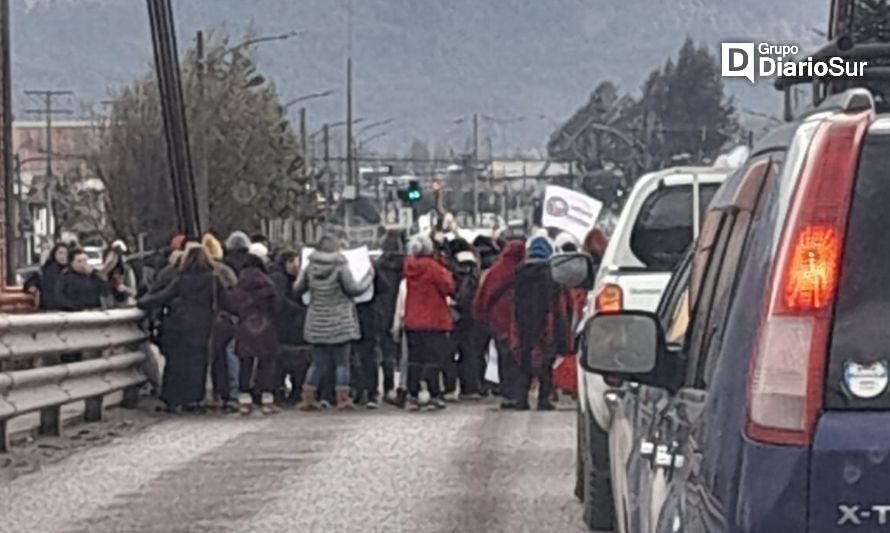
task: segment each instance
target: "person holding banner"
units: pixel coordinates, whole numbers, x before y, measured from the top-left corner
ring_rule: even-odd
[[[316,393],[321,383],[322,377],[330,367],[335,367],[337,402],[338,409],[352,409],[350,394],[350,359],[351,343],[362,339],[356,305],[353,299],[365,293],[372,285],[374,270],[372,265],[363,279],[355,280],[347,260],[341,252],[340,243],[335,235],[325,235],[320,239],[316,251],[309,258],[309,264],[301,271],[294,288],[297,296],[309,292],[311,297],[307,312],[304,333],[305,340],[313,346],[313,360],[303,387],[303,399],[301,410],[317,410]]]

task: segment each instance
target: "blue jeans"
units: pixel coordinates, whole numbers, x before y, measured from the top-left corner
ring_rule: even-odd
[[[239,358],[235,350],[235,340],[233,337],[226,346],[226,356],[227,380],[230,399],[237,400],[239,390],[240,362]]]
[[[313,345],[313,361],[306,378],[306,384],[317,389],[321,383],[322,377],[328,372],[331,367],[335,367],[335,386],[338,388],[348,388],[350,385],[350,355],[351,345],[349,343],[333,345],[321,344]]]

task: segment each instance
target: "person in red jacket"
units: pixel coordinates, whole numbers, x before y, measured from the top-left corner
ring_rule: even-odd
[[[407,285],[404,326],[408,344],[408,389],[411,409],[416,410],[420,408],[419,397],[422,379],[426,381],[431,400],[430,405],[438,410],[445,407],[439,384],[442,365],[446,358],[454,356],[449,336],[453,328],[453,321],[448,299],[454,295],[455,285],[451,272],[434,254],[434,245],[428,236],[415,236],[409,244],[409,257],[405,260],[404,275]]]
[[[515,294],[513,284],[516,271],[525,258],[526,254],[525,242],[512,240],[505,248],[500,257],[490,270],[486,272],[480,282],[480,287],[474,302],[474,318],[489,329],[496,343],[498,354],[498,366],[499,390],[502,397],[502,406],[510,407],[515,405],[515,385],[518,369],[510,347],[517,343],[516,336],[517,331],[514,312]]]

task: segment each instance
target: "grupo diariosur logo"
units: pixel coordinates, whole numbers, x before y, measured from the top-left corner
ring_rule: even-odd
[[[753,84],[758,77],[823,78],[827,77],[842,78],[858,78],[863,76],[868,62],[863,60],[852,60],[839,56],[814,58],[810,56],[803,58],[799,57],[799,46],[792,44],[780,44],[745,42],[721,42],[721,69],[723,77],[739,77],[746,78]]]

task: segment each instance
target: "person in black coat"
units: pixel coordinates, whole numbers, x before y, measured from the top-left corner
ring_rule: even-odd
[[[38,310],[43,311],[52,311],[61,309],[56,297],[56,286],[59,278],[69,264],[69,248],[64,244],[56,244],[52,249],[48,257],[42,266],[40,272],[26,282],[25,286],[27,291],[31,292],[32,287],[36,292],[38,300]]]
[[[239,276],[245,265],[251,258],[249,251],[251,243],[250,239],[244,232],[236,231],[230,235],[225,244],[225,254],[223,260],[234,272],[236,276]]]
[[[58,309],[66,311],[80,311],[98,309],[103,307],[102,299],[110,294],[109,285],[91,265],[89,265],[86,253],[79,249],[71,252],[70,257],[71,265],[58,278],[55,290],[55,298]]]
[[[280,345],[278,386],[277,401],[289,405],[298,403],[307,371],[311,362],[311,346],[304,340],[304,330],[307,308],[299,297],[294,293],[293,288],[301,269],[301,254],[299,250],[285,250],[277,254],[275,262],[269,266],[269,276],[275,287],[278,299],[276,308],[275,319]],[[291,388],[289,395],[286,388],[286,378],[290,378]]]
[[[174,413],[181,409],[202,411],[206,390],[206,381],[208,361],[208,346],[212,327],[219,309],[230,309],[230,305],[227,292],[216,277],[209,259],[201,246],[190,245],[184,256],[174,279],[160,291],[142,298],[136,304],[142,309],[167,308],[159,344],[166,357],[161,398],[165,402],[168,412]]]
[[[382,254],[376,262],[375,269],[378,277],[381,281],[379,291],[375,286],[375,301],[379,309],[380,321],[377,340],[380,348],[383,373],[383,389],[386,400],[391,403],[398,403],[395,393],[395,385],[394,376],[397,363],[401,358],[400,345],[393,338],[391,333],[400,283],[404,275],[404,261],[405,257],[402,239],[397,233],[390,232],[386,235],[381,244]]]

